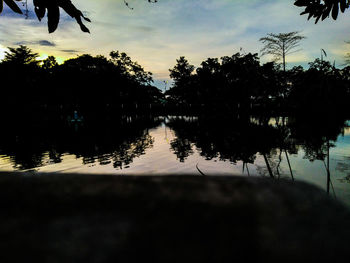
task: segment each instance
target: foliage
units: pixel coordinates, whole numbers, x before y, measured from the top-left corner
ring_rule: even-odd
[[[49,71],[54,69],[58,66],[58,62],[57,62],[55,57],[53,56],[48,56],[48,58],[42,61],[42,63],[41,67],[45,70]]]
[[[81,30],[88,33],[91,31],[83,24],[82,19],[91,22],[89,18],[85,17],[81,11],[74,6],[70,0],[33,0],[34,9],[39,21],[44,17],[47,9],[48,25],[49,34],[50,33],[54,32],[58,27],[60,16],[59,8],[61,7],[67,14],[74,18],[79,25]],[[333,19],[337,19],[340,10],[342,13],[349,8],[349,0],[296,0],[294,5],[306,8],[300,15],[308,14],[308,21],[311,17],[315,18],[315,24],[322,18],[322,20],[332,15]],[[0,0],[0,14],[3,9],[3,1],[16,13],[22,14],[21,9],[15,4],[14,0]],[[129,4],[129,0],[123,0],[125,4],[129,9],[134,9]],[[146,0],[150,3],[157,3],[157,0]],[[23,0],[15,0],[19,2]]]
[[[316,23],[321,19],[322,21],[331,15],[334,20],[336,20],[340,10],[343,14],[345,10],[349,8],[349,0],[296,0],[294,4],[295,5],[299,7],[305,7],[305,9],[301,14],[301,15],[308,14],[308,21],[310,18],[314,18]]]
[[[83,32],[90,33],[89,29],[83,24],[82,19],[86,21],[91,22],[89,18],[85,17],[83,13],[72,4],[71,0],[33,0],[34,10],[37,17],[40,22],[44,17],[47,12],[48,29],[49,33],[53,33],[57,28],[59,23],[60,17],[60,12],[59,8],[61,8],[70,16],[75,19],[78,24],[79,24],[80,28]],[[25,1],[23,0],[0,0],[0,14],[3,9],[3,1],[7,4],[11,10],[20,14],[24,14],[14,1]],[[132,9],[127,1],[123,0],[126,6]],[[156,3],[158,0],[146,0],[150,3]]]
[[[74,18],[79,25],[81,30],[85,32],[89,33],[89,29],[82,23],[82,18],[87,21],[91,22],[89,18],[85,17],[82,12],[78,9],[72,4],[71,0],[33,0],[34,8],[37,17],[40,22],[47,12],[48,24],[48,29],[49,33],[54,32],[57,28],[59,23],[60,17],[60,13],[59,8],[61,8],[69,15]],[[22,14],[21,9],[15,4],[14,0],[0,0],[0,14],[3,7],[3,1],[16,13]],[[15,0],[18,1],[23,1],[21,0]]]
[[[252,102],[267,100],[272,96],[276,97],[278,92],[277,90],[279,85],[277,75],[277,68],[274,63],[267,64],[261,67],[259,61],[257,54],[244,54],[237,53],[231,56],[225,56],[220,59],[214,58],[209,58],[201,63],[201,66],[197,68],[195,74],[192,74],[194,66],[190,65],[184,57],[179,58],[174,68],[170,70],[170,75],[174,80],[174,85],[167,93],[173,101],[179,103],[211,105],[212,109],[219,107],[229,108],[246,107]]]
[[[3,2],[5,2],[9,7],[13,11],[17,13],[22,14],[22,12],[19,7],[15,4],[14,0],[0,0],[0,13],[2,12],[3,8]]]
[[[122,74],[126,76],[131,80],[144,84],[149,84],[153,82],[152,78],[152,74],[153,73],[144,71],[144,70],[137,62],[133,62],[129,56],[128,57],[126,53],[117,51],[112,51],[110,54],[111,60],[118,68],[121,72],[121,74]]]
[[[201,63],[196,72],[192,73],[194,68],[184,57],[178,58],[177,63],[171,71],[171,76],[174,80],[174,86],[166,93],[169,97],[168,103],[181,104],[183,109],[186,105],[200,112],[204,110],[211,112],[232,112],[249,113],[256,112],[268,114],[291,114],[304,112],[317,113],[347,112],[347,104],[350,97],[350,90],[349,67],[340,70],[334,67],[330,62],[318,59],[308,64],[310,69],[306,70],[300,66],[285,71],[273,62],[260,65],[258,54],[244,54],[237,53],[231,56],[227,56],[220,58],[209,58]]]
[[[117,111],[121,109],[122,105],[129,106],[135,110],[135,105],[143,106],[149,108],[151,103],[158,103],[164,97],[160,90],[150,84],[153,80],[151,74],[145,71],[138,63],[133,61],[124,53],[113,51],[110,59],[103,56],[93,56],[86,54],[70,59],[59,65],[54,57],[50,56],[42,61],[37,60],[38,55],[25,46],[20,46],[9,50],[0,66],[4,82],[11,83],[11,89],[2,88],[2,99],[6,102],[1,105],[6,112],[16,112],[20,114],[33,114],[40,109],[53,108],[52,117],[55,118],[56,114],[72,114],[73,110],[79,109],[89,116],[96,116],[111,111]]]
[[[292,88],[288,103],[293,106],[293,108],[310,112],[329,112],[327,113],[346,111],[349,97],[349,81],[346,75],[342,74],[342,70],[337,69],[331,65],[329,61],[324,61],[316,58],[315,61],[309,63],[309,69],[305,71],[299,71],[289,80],[292,84]]]
[[[195,68],[193,65],[189,64],[188,60],[183,56],[176,60],[177,64],[173,67],[175,68],[169,69],[170,73],[170,77],[174,80],[174,84],[173,88],[168,91],[167,94],[172,96],[172,98],[174,98],[176,102],[189,102],[189,97],[192,97],[189,92],[192,85],[193,79],[193,73]]]
[[[88,32],[89,34],[89,29],[83,24],[81,18],[85,19],[86,21],[91,22],[90,19],[86,18],[81,11],[74,6],[70,0],[49,0],[51,1],[43,0],[32,0],[35,7],[35,12],[40,22],[43,17],[44,17],[47,9],[48,25],[48,29],[50,34],[56,30],[59,23],[60,15],[59,8],[61,8],[69,15],[73,18],[75,18],[80,27],[83,32]]]
[[[9,52],[7,51],[5,52],[5,56],[2,62],[5,63],[20,65],[38,64],[40,62],[36,59],[39,57],[39,54],[33,52],[27,47],[23,45],[18,46],[17,48],[9,47]]]

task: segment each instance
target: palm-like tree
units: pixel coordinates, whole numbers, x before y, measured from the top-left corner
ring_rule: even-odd
[[[263,56],[268,54],[274,56],[275,60],[279,60],[282,59],[283,66],[284,72],[286,69],[286,56],[292,53],[299,51],[300,50],[295,50],[299,45],[300,41],[306,37],[301,35],[300,35],[298,31],[293,32],[275,34],[271,33],[264,37],[259,40],[265,45],[261,50]]]

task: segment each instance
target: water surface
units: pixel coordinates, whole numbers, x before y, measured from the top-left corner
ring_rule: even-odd
[[[350,130],[345,120],[331,120],[322,122],[313,119],[299,120],[295,118],[232,118],[226,119],[176,116],[156,117],[131,117],[124,116],[113,121],[96,123],[70,123],[18,127],[10,127],[1,132],[0,145],[0,171],[15,171],[61,173],[90,173],[124,175],[139,175],[192,174],[197,176],[208,175],[221,175],[268,176],[276,179],[285,178],[310,182],[329,192],[329,194],[350,206]],[[327,178],[328,156],[329,158],[329,178]],[[289,169],[288,158],[292,169]]]

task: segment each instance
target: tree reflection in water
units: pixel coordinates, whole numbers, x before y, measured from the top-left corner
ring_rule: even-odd
[[[243,172],[246,170],[249,174],[249,164],[254,164],[258,155],[262,156],[265,162],[265,167],[258,166],[258,173],[275,178],[281,178],[281,166],[282,158],[285,158],[288,165],[288,173],[292,180],[294,180],[293,169],[293,165],[290,161],[289,154],[297,154],[299,150],[303,150],[305,159],[312,161],[317,160],[322,160],[325,164],[325,168],[328,173],[329,180],[328,185],[331,184],[329,170],[329,148],[334,147],[338,136],[344,132],[345,123],[345,119],[332,117],[331,118],[311,116],[305,117],[285,117],[255,116],[257,117],[233,118],[222,118],[200,117],[195,119],[187,118],[170,118],[167,124],[170,128],[174,130],[176,137],[171,143],[171,149],[180,161],[184,162],[186,158],[194,153],[194,147],[198,150],[201,156],[208,160],[216,158],[220,160],[229,161],[235,164],[240,161],[243,163]]]
[[[303,158],[311,161],[320,160],[324,163],[324,168],[327,173],[327,190],[330,191],[332,182],[329,164],[329,149],[335,146],[338,135],[344,132],[345,122],[343,118],[316,118],[315,116],[301,117],[242,116],[221,118],[208,116],[190,117],[129,117],[123,117],[109,118],[105,121],[92,121],[87,119],[80,123],[74,122],[48,123],[44,125],[22,124],[18,123],[9,125],[0,131],[0,155],[9,156],[14,169],[25,170],[57,163],[64,162],[64,155],[72,155],[82,160],[82,165],[88,166],[103,165],[109,165],[117,169],[128,168],[133,162],[135,158],[145,154],[146,150],[153,147],[154,139],[148,129],[159,127],[162,123],[173,131],[174,136],[170,143],[170,151],[175,154],[179,162],[185,163],[189,157],[197,153],[206,160],[217,160],[228,161],[234,164],[242,162],[242,174],[250,174],[254,173],[278,179],[287,176],[294,180],[294,171],[293,162],[294,158],[290,159],[290,155],[294,155],[300,152],[304,153]],[[153,154],[153,158],[159,157]]]
[[[29,126],[18,124],[8,125],[6,129],[2,129],[0,133],[0,154],[9,156],[12,164],[15,169],[24,170],[31,169],[53,163],[61,163],[63,155],[72,154],[79,158],[81,157],[83,164],[93,164],[106,165],[112,163],[115,168],[120,169],[126,167],[133,162],[133,159],[145,153],[145,150],[153,146],[154,139],[149,134],[148,130],[158,126],[161,121],[159,118],[131,118],[120,117],[114,121],[104,122],[94,122],[72,123],[63,122],[58,124],[48,123],[44,125],[33,125]]]

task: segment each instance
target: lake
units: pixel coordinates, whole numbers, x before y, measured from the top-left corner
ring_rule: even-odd
[[[18,124],[4,125],[0,135],[0,171],[9,171],[64,173],[85,173],[127,175],[155,175],[182,174],[199,176],[208,175],[222,175],[267,176],[277,179],[284,178],[310,182],[329,192],[331,196],[350,206],[350,134],[349,121],[339,118],[291,117],[287,118],[275,117],[228,116],[224,118],[184,116],[123,116],[102,121],[92,121],[52,123],[25,125]],[[326,171],[329,164],[329,177]]]

